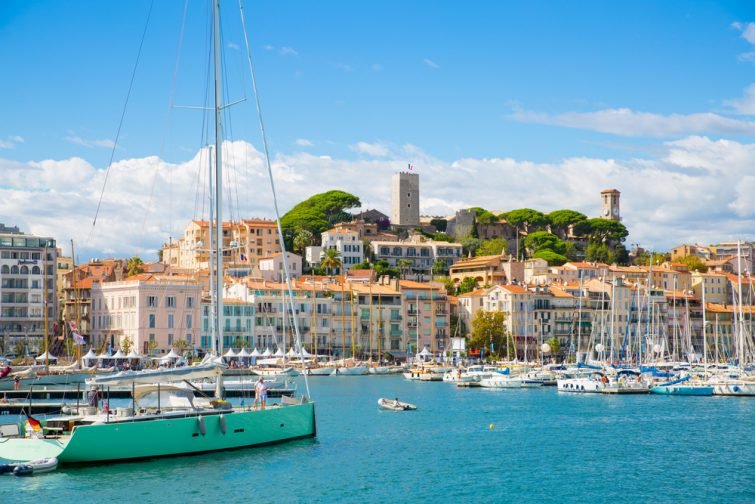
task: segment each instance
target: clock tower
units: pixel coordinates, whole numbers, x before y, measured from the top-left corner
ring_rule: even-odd
[[[602,191],[601,192],[601,218],[613,220],[617,221],[621,221],[620,212],[620,192],[615,189],[607,189]]]

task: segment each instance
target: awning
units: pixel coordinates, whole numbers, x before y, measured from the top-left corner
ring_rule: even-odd
[[[137,371],[126,371],[107,376],[97,377],[87,381],[88,385],[109,386],[124,386],[134,384],[146,384],[200,379],[220,376],[224,367],[216,364],[183,367],[170,369]]]

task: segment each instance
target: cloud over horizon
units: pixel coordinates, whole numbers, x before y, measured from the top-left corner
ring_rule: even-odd
[[[621,191],[622,216],[631,234],[626,241],[663,251],[685,242],[712,243],[737,239],[751,239],[755,223],[755,179],[751,168],[755,163],[755,144],[691,136],[662,144],[662,154],[653,159],[607,159],[572,157],[551,164],[506,158],[461,158],[447,163],[415,146],[381,147],[378,159],[344,159],[306,153],[277,154],[272,162],[282,213],[310,195],[338,188],[359,196],[365,208],[376,208],[389,214],[391,194],[391,176],[405,167],[405,159],[411,158],[420,177],[422,215],[447,215],[475,205],[497,211],[528,207],[547,212],[568,207],[596,217],[600,206],[600,191],[611,186]],[[0,190],[0,214],[24,231],[56,238],[67,254],[69,239],[74,239],[81,258],[140,255],[146,260],[153,260],[157,249],[171,237],[180,236],[191,218],[207,218],[206,187],[206,150],[181,163],[170,164],[154,156],[121,160],[112,165],[97,225],[92,230],[92,221],[106,172],[81,158],[20,162],[0,159],[6,182]],[[273,217],[269,186],[261,154],[252,144],[240,141],[224,143],[227,177],[233,184],[224,190],[231,209],[225,217]]]

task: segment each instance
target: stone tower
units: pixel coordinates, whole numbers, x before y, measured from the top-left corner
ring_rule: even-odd
[[[621,221],[620,212],[620,192],[615,189],[607,189],[602,191],[601,192],[601,218],[613,220],[617,221]]]
[[[398,226],[416,227],[420,225],[419,216],[419,175],[415,173],[405,172],[401,172],[393,174],[392,183],[392,201],[391,224]]]

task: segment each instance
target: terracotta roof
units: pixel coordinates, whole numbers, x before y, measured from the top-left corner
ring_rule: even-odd
[[[512,293],[517,294],[522,294],[530,292],[526,289],[520,286],[516,285],[500,285],[496,287],[499,287]]]
[[[574,296],[570,294],[563,289],[559,287],[550,286],[549,289],[550,293],[555,297],[568,298],[573,298]]]
[[[411,289],[434,290],[440,290],[444,287],[440,284],[436,283],[423,282],[419,282],[408,280],[400,280],[399,283],[402,289]]]
[[[461,294],[456,298],[477,297],[479,297],[485,295],[486,295],[489,290],[490,289],[485,288],[481,288],[467,293]]]

